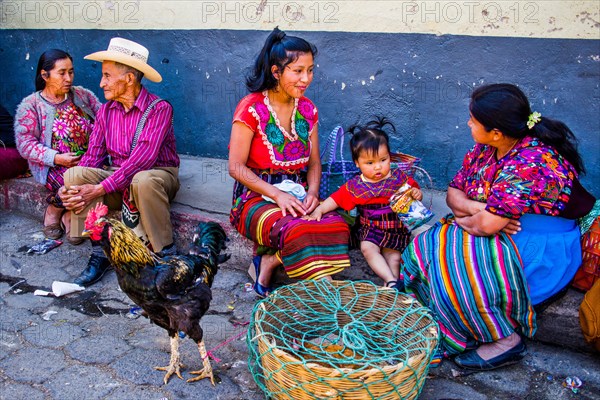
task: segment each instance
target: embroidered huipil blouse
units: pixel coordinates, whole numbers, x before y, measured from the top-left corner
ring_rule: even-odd
[[[389,177],[377,182],[368,182],[363,179],[361,175],[357,175],[344,184],[335,192],[331,196],[338,206],[346,210],[350,210],[357,206],[380,204],[383,208],[389,206],[389,199],[407,182],[411,187],[420,188],[416,181],[409,177],[401,169],[393,169]]]
[[[93,127],[93,119],[76,106],[69,98],[66,101],[56,106],[56,110],[52,128],[52,135],[51,148],[61,153],[84,151],[88,148],[88,139]]]
[[[570,199],[573,180],[578,177],[574,167],[552,147],[544,144],[537,138],[525,137],[518,142],[514,148],[502,158],[496,161],[494,147],[477,143],[466,155],[461,168],[448,186],[464,191],[469,199],[487,203],[486,210],[493,214],[512,219],[517,219],[526,213],[555,216],[559,215],[565,208]]]
[[[291,132],[287,132],[280,123],[269,102],[266,90],[265,92],[249,94],[240,101],[234,113],[233,124],[237,121],[244,123],[254,133],[246,166],[254,170],[289,171],[296,171],[306,167],[310,156],[312,146],[310,138],[314,125],[318,123],[318,114],[317,109],[309,99],[304,97],[295,100],[295,105],[292,113]]]

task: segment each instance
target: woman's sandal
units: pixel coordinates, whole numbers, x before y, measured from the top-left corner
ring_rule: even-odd
[[[396,289],[399,292],[404,292],[405,288],[405,287],[402,281],[398,280],[392,280],[394,281],[390,281],[386,282],[385,287],[390,288]]]
[[[262,256],[258,255],[253,258],[253,262],[255,275],[255,282],[253,286],[254,291],[261,297],[264,298],[271,294],[273,290],[271,287],[266,287],[262,285],[258,282],[260,274],[260,265]]]
[[[488,360],[484,360],[477,354],[476,350],[471,350],[467,352],[460,354],[454,358],[454,362],[461,367],[469,369],[483,371],[490,370],[517,363],[527,355],[527,349],[525,344],[522,339],[516,346]]]
[[[55,240],[60,238],[64,234],[64,230],[61,226],[61,221],[59,218],[59,221],[55,223],[44,225],[42,232],[43,232],[46,238]],[[48,205],[45,211],[44,218],[45,219],[48,213],[48,210],[51,205]],[[62,213],[61,216],[62,219]]]

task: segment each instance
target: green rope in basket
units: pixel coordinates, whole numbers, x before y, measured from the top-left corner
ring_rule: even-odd
[[[429,365],[438,343],[438,327],[429,310],[409,296],[392,289],[377,286],[370,282],[332,281],[322,279],[317,281],[304,281],[283,287],[255,305],[247,337],[249,352],[249,367],[255,381],[268,398],[296,400],[301,399],[415,399],[422,389]]]

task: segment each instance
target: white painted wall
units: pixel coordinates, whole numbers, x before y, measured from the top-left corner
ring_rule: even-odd
[[[1,0],[0,5],[0,29],[86,29],[127,30],[147,29],[168,30],[209,29],[270,30],[278,24],[282,30],[399,33],[420,33],[424,34],[547,38],[600,39],[600,0],[577,1],[541,0],[537,1],[517,0],[478,1],[474,0],[440,1],[347,0],[329,1],[300,0],[224,1],[196,1],[192,0],[172,1],[145,0],[129,1],[77,1],[27,0],[23,1]]]

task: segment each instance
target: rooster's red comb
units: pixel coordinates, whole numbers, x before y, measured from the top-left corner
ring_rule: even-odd
[[[86,230],[91,229],[96,221],[101,218],[107,215],[108,211],[108,207],[100,201],[94,208],[90,209],[87,216],[84,224]]]

